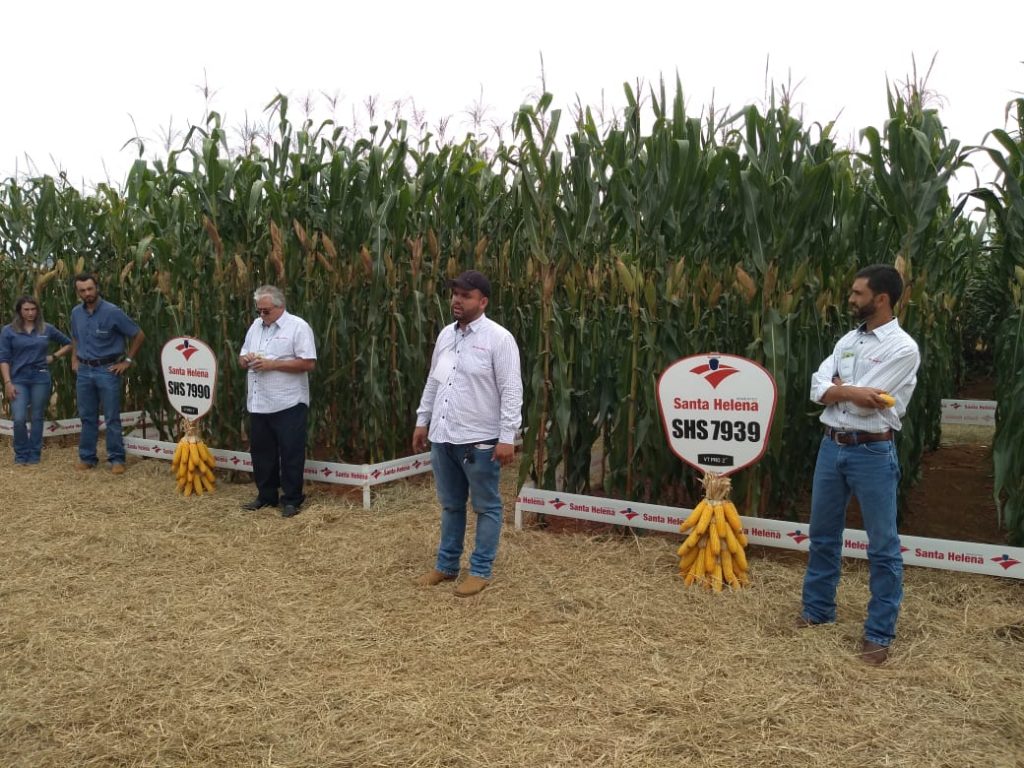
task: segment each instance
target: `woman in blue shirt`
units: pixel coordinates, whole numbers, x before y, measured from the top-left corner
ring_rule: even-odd
[[[3,378],[4,396],[11,404],[13,423],[15,464],[38,464],[41,457],[43,422],[52,387],[49,365],[54,359],[66,356],[71,350],[71,339],[61,331],[45,322],[37,301],[29,296],[21,296],[16,300],[14,317],[11,322],[0,331],[0,372]],[[54,354],[47,354],[51,343],[62,345]],[[31,435],[26,429],[31,408]]]

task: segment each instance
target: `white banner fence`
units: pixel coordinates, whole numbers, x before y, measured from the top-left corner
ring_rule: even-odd
[[[374,464],[350,464],[322,461],[307,460],[304,469],[305,479],[312,481],[361,487],[364,508],[371,507],[371,487],[431,471],[430,453],[416,455]],[[124,439],[126,454],[171,461],[177,443],[146,438],[147,431],[154,429],[140,412],[122,413],[122,426],[126,433]],[[221,449],[209,447],[219,469],[252,472],[251,456],[248,452]],[[81,433],[81,423],[78,418],[44,422],[44,437]],[[12,421],[0,419],[0,434],[11,435],[13,426]],[[100,427],[106,426],[101,416]]]
[[[595,497],[524,487],[520,492],[515,505],[515,525],[521,529],[524,513],[537,513],[674,533],[691,510],[681,508]],[[1024,548],[908,536],[901,536],[905,564],[1024,580]],[[370,508],[372,486],[431,471],[429,452],[417,455],[374,464],[350,464],[308,460],[304,469],[306,480],[362,487],[364,508]],[[806,552],[808,548],[807,525],[802,523],[742,516],[744,528],[751,544]],[[122,413],[122,427],[135,430],[125,436],[126,452],[133,455],[170,461],[177,444],[147,438],[146,420],[142,412]],[[994,425],[995,401],[943,400],[943,423]],[[248,472],[252,471],[250,454],[246,452],[209,448],[218,468]],[[863,530],[845,529],[843,555],[863,559],[867,558],[867,536]],[[77,418],[44,422],[44,437],[74,434],[81,432],[81,422]],[[13,423],[9,420],[0,418],[0,435],[11,435]]]
[[[520,490],[515,507],[515,526],[522,527],[524,513],[544,514],[678,534],[680,525],[692,510],[688,509],[567,493],[525,487]],[[1019,579],[1024,579],[1024,548],[909,536],[900,536],[904,564]],[[807,552],[809,547],[807,524],[788,521],[740,516],[750,544]],[[867,536],[863,530],[845,529],[842,555],[863,559],[867,559]]]

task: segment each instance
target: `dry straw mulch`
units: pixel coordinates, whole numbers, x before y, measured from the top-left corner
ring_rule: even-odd
[[[853,657],[867,597],[865,564],[846,562],[836,626],[795,631],[803,559],[754,548],[750,555],[754,587],[737,594],[686,590],[675,573],[675,538],[649,535],[562,535],[506,528],[494,583],[477,598],[455,599],[448,584],[431,589],[411,585],[432,564],[438,513],[429,480],[382,487],[371,511],[317,486],[302,514],[293,519],[238,510],[252,486],[222,483],[213,496],[178,498],[164,462],[133,460],[125,476],[71,472],[75,449],[47,446],[41,467],[15,469],[5,442],[0,470],[4,499],[0,543],[0,761],[3,766],[809,766],[1014,766],[1024,754],[1024,598],[1021,582],[911,568],[907,570],[906,602],[890,664],[871,669]]]

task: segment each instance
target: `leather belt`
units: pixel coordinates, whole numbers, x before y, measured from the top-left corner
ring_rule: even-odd
[[[108,357],[90,360],[79,358],[78,362],[90,367],[98,367],[104,365],[109,365],[114,363],[120,359],[120,354]]]
[[[837,430],[827,426],[824,431],[826,437],[840,445],[856,445],[866,443],[884,441],[892,441],[894,432],[890,429],[880,433],[872,433],[860,431],[849,431]]]

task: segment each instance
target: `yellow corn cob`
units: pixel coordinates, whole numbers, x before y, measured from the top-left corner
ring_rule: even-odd
[[[700,536],[695,529],[689,534],[687,538],[684,542],[682,546],[688,549],[691,547],[695,547],[700,539]]]
[[[733,567],[732,556],[728,548],[723,548],[721,555],[721,563],[723,576],[725,580],[731,584],[736,579]]]
[[[698,556],[694,560],[684,580],[685,585],[688,586],[692,585],[694,581],[702,579],[703,575],[704,563],[703,558]],[[704,551],[698,548],[697,552],[701,553]]]
[[[193,484],[196,495],[201,495],[203,492],[202,473],[196,473],[194,477]]]
[[[724,512],[727,522],[734,532],[741,533],[743,528],[737,509],[732,501],[726,501],[724,505]]]
[[[684,574],[689,571],[694,562],[702,551],[698,548],[693,548],[681,558],[679,565],[679,570]]]
[[[184,440],[180,440],[176,446],[171,464],[172,470],[177,470],[184,451]]]
[[[704,549],[705,558],[704,569],[705,573],[710,575],[714,570],[717,559],[710,546]]]
[[[204,475],[199,475],[202,485],[206,492],[211,492],[215,489],[215,485],[214,481],[210,478],[208,478]]]
[[[215,460],[204,441],[199,441],[197,445],[200,457],[205,465],[211,467],[215,466]]]
[[[734,554],[740,547],[738,540],[730,527],[726,529],[726,539],[727,549],[730,553]]]
[[[695,507],[687,518],[680,526],[680,531],[685,532],[699,521],[704,508],[707,504],[707,499],[702,499],[700,503]]]
[[[732,554],[735,562],[736,567],[744,572],[748,570],[748,562],[742,547]]]
[[[721,541],[716,526],[710,526],[708,533],[709,547],[716,557],[720,554],[722,550]]]
[[[725,510],[731,502],[723,502],[714,506],[715,524],[719,538],[724,538],[726,534],[727,522],[726,524]]]
[[[704,508],[697,526],[694,530],[698,535],[703,535],[706,531],[711,521],[713,514],[713,510],[711,505],[707,504]]]

